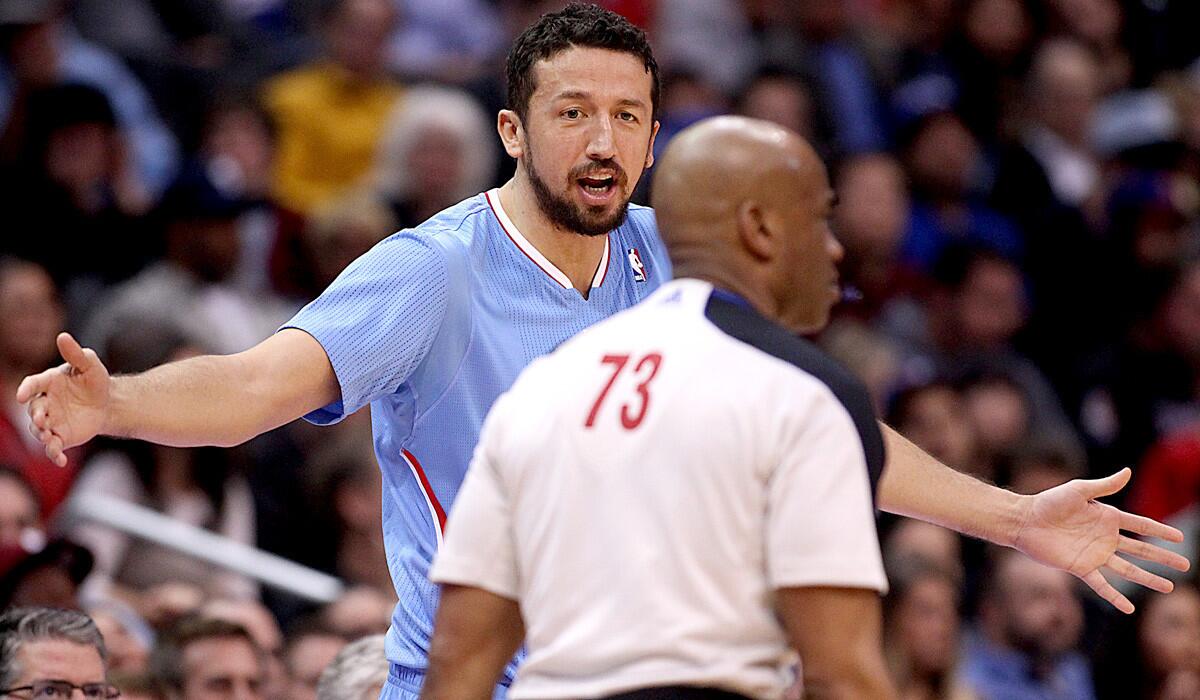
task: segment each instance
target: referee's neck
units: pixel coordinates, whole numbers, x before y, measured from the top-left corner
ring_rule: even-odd
[[[769,287],[759,274],[736,271],[717,264],[707,263],[697,260],[679,260],[673,263],[674,275],[679,278],[692,278],[707,282],[724,294],[735,298],[761,315],[778,323],[779,305],[769,291]]]

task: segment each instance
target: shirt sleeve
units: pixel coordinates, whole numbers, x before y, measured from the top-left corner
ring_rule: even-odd
[[[444,541],[430,571],[430,580],[434,582],[474,586],[513,600],[519,600],[519,580],[512,520],[511,499],[502,476],[503,463],[496,456],[498,437],[504,433],[502,396],[486,421],[473,458],[446,524]]]
[[[340,399],[305,416],[308,421],[322,425],[336,422],[379,397],[396,391],[428,354],[444,320],[448,301],[448,268],[446,251],[419,231],[403,231],[387,238],[354,262],[315,300],[302,309],[284,327],[306,331],[320,343],[328,356],[340,386]]]
[[[866,588],[886,592],[887,586],[877,534],[867,465],[861,439],[849,414],[832,393],[822,393],[796,415],[793,428],[785,437],[783,459],[771,476],[768,488],[767,539],[768,573],[772,588],[815,586]]]

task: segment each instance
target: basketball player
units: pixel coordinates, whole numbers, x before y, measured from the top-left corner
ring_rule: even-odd
[[[590,5],[573,5],[538,20],[517,38],[506,63],[509,108],[498,114],[498,133],[508,154],[517,160],[516,175],[502,187],[466,200],[417,227],[386,239],[344,271],[331,287],[274,335],[242,354],[185,359],[139,375],[111,378],[93,351],[81,348],[68,334],[58,338],[65,364],[24,380],[17,399],[28,404],[33,431],[53,460],[65,465],[64,450],[102,433],[177,446],[234,445],[302,416],[315,423],[330,423],[371,404],[376,453],[384,475],[384,528],[388,562],[399,599],[386,649],[393,666],[383,697],[414,697],[422,682],[437,593],[426,573],[441,540],[446,508],[453,502],[487,410],[526,364],[590,325],[645,298],[671,275],[650,210],[627,203],[643,171],[651,162],[659,105],[658,70],[644,33],[619,16]],[[885,427],[892,461],[880,485],[880,508],[925,519],[1025,551],[1036,558],[1082,577],[1122,610],[1133,606],[1102,579],[1102,564],[1143,585],[1170,586],[1115,555],[1119,550],[1178,567],[1182,558],[1149,544],[1120,538],[1119,528],[1176,539],[1183,536],[1172,528],[1090,503],[1088,494],[1073,492],[1022,498],[947,469]],[[1129,478],[1126,472],[1101,483],[1114,492]]]
[[[800,651],[806,690],[814,697],[875,699],[893,696],[881,649],[880,593],[887,587],[875,529],[873,493],[884,466],[883,442],[866,387],[796,333],[819,331],[838,297],[837,264],[843,252],[828,226],[834,200],[824,167],[807,142],[781,127],[755,120],[722,116],[688,128],[673,140],[655,171],[654,204],[676,277],[642,303],[594,326],[527,368],[489,414],[430,577],[445,585],[432,643],[430,671],[422,698],[442,700],[484,697],[524,638],[529,651],[510,698],[620,698],[632,700],[781,696],[787,683],[782,669],[790,646]]]

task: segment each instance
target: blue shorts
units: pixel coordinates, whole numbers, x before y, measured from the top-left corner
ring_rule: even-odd
[[[412,669],[400,666],[396,664],[391,664],[389,673],[381,691],[380,700],[418,700],[426,672],[422,669]],[[508,686],[497,684],[493,694],[493,700],[506,700]]]

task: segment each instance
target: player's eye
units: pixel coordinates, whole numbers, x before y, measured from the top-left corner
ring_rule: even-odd
[[[620,112],[617,116],[620,120],[633,123],[637,121],[637,116],[629,112]]]
[[[577,108],[570,108],[563,111],[562,116],[568,119],[573,120],[581,118],[583,116],[583,112]]]

